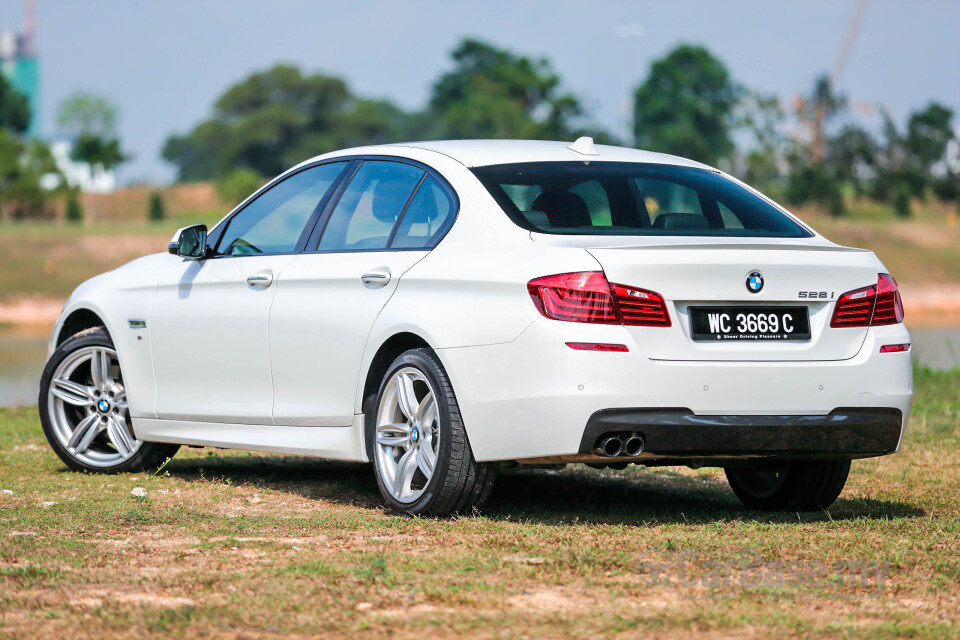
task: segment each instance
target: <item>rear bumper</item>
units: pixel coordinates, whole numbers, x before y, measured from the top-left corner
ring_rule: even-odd
[[[840,408],[824,416],[780,415],[729,415],[699,416],[686,409],[618,409],[598,411],[590,417],[580,443],[579,453],[588,454],[594,451],[599,440],[610,435],[637,433],[645,440],[644,451],[648,456],[726,458],[752,457],[799,458],[858,458],[884,455],[897,450],[902,431],[902,411],[892,408]]]
[[[891,448],[892,427],[877,452],[895,452],[913,400],[910,352],[879,353],[880,346],[911,341],[903,324],[870,328],[858,354],[844,361],[667,361],[651,359],[622,326],[571,323],[539,319],[511,343],[436,350],[452,382],[473,453],[479,461],[580,458],[585,428],[596,413],[623,408],[684,408],[692,417],[675,426],[694,440],[701,431],[722,440],[724,432],[712,435],[717,423],[730,417],[788,416],[771,428],[806,429],[796,433],[815,442],[842,436],[831,416],[848,410],[895,410],[901,417],[896,441]],[[566,342],[620,343],[629,346],[629,352],[575,351]],[[770,434],[761,431],[754,439]],[[706,456],[706,446],[699,449]]]

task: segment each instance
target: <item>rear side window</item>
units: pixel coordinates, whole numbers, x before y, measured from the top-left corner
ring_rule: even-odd
[[[446,191],[434,177],[428,175],[418,189],[416,194],[405,211],[390,246],[392,248],[425,248],[434,246],[452,221],[454,210],[454,202]]]
[[[312,167],[294,174],[271,187],[233,216],[230,220],[217,246],[216,255],[258,255],[290,252],[295,250],[308,222],[319,207],[345,167],[347,163],[337,162]]]
[[[385,249],[399,217],[424,175],[425,171],[410,165],[388,161],[364,161],[342,194],[324,230],[318,247],[319,251],[343,251]]]
[[[516,224],[531,231],[554,234],[589,235],[666,235],[800,238],[812,236],[810,232],[763,198],[710,170],[667,165],[609,162],[543,162],[498,165],[475,168],[473,172]]]

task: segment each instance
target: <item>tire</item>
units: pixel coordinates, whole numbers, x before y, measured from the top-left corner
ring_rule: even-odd
[[[732,489],[740,501],[750,509],[773,511],[814,511],[824,509],[832,505],[844,488],[851,464],[849,458],[844,460],[792,461],[771,465],[741,466],[725,468],[726,477]]]
[[[55,452],[68,467],[74,470],[109,474],[142,471],[155,468],[177,453],[178,445],[137,441],[132,431],[126,392],[114,344],[104,327],[95,327],[80,332],[64,341],[47,362],[41,378],[38,402],[39,415],[45,436]]]
[[[367,449],[381,494],[390,508],[401,514],[441,517],[459,513],[468,513],[482,505],[489,496],[494,482],[496,467],[495,463],[479,463],[474,459],[450,380],[434,352],[426,348],[406,351],[392,363],[382,381],[374,402],[369,402],[365,417]]]

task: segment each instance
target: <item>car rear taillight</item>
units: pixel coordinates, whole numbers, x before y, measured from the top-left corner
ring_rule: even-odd
[[[830,326],[835,328],[876,326],[901,323],[904,316],[902,303],[897,284],[893,277],[888,274],[879,274],[877,285],[866,287],[842,294],[836,304]]]
[[[671,323],[663,297],[654,292],[618,284],[609,284],[602,272],[580,272],[548,276],[531,280],[528,284],[528,292],[541,314],[548,318],[565,321],[636,326],[670,327]]]
[[[670,327],[671,323],[664,299],[657,293],[650,291],[618,284],[611,284],[621,316],[624,325],[633,326],[647,326]]]
[[[888,274],[880,274],[877,286],[878,290],[875,307],[871,324],[875,326],[893,324],[897,324],[903,321],[904,314],[901,297],[898,290],[898,286],[893,277]]]
[[[609,324],[619,324],[619,320],[609,286],[602,272],[583,272],[554,275],[535,279],[527,283],[528,291],[541,314],[548,318],[564,321]]]

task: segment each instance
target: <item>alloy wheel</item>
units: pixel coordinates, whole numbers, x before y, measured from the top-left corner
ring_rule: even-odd
[[[60,443],[71,456],[83,464],[95,467],[110,467],[120,464],[134,456],[143,444],[133,436],[129,427],[129,409],[116,350],[101,346],[92,346],[79,349],[69,355],[59,364],[52,377],[47,397],[48,413],[53,431]]]
[[[434,474],[439,450],[439,415],[435,393],[425,376],[417,368],[405,367],[396,371],[385,386],[377,413],[375,436],[375,453],[377,461],[377,470],[386,489],[396,501],[403,503],[413,503],[422,496]]]

